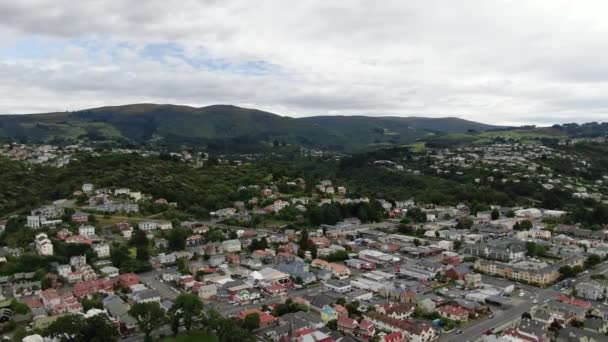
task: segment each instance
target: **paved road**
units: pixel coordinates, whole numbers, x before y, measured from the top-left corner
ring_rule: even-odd
[[[154,270],[144,273],[139,274],[140,280],[148,286],[158,291],[163,299],[175,300],[176,298],[181,292],[173,287],[167,282],[161,282],[157,277],[164,272],[168,272],[169,270],[166,269],[162,270]]]

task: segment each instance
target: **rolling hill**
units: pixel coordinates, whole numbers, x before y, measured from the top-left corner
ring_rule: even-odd
[[[410,143],[440,133],[461,133],[492,130],[498,127],[451,117],[445,118],[343,116],[322,116],[299,118],[286,117],[258,110],[226,105],[216,105],[200,108],[172,105],[135,104],[130,105],[96,108],[73,112],[17,115],[0,115],[0,140],[42,143],[73,143],[79,141],[87,141],[154,145],[172,147],[185,145],[203,147],[213,150],[234,151],[254,150],[260,147],[280,143],[293,144],[314,148],[322,148],[348,152]]]

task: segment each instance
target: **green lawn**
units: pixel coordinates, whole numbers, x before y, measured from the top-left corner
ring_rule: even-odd
[[[184,335],[178,336],[174,338],[172,337],[163,339],[162,342],[217,342],[219,341],[217,337],[215,336],[206,335],[206,334],[200,332],[196,332],[189,335]]]

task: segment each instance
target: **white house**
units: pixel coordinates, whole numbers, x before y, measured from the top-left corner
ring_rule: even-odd
[[[241,251],[241,244],[240,240],[236,239],[232,239],[234,240],[227,240],[222,242],[222,245],[224,252],[232,253],[233,252],[237,252]]]
[[[56,269],[59,276],[64,278],[68,278],[68,276],[72,271],[72,269],[70,265],[67,264],[57,265]]]
[[[106,258],[110,256],[110,246],[106,243],[101,243],[93,246],[93,249],[96,253],[99,258]]]
[[[88,225],[84,225],[79,227],[79,235],[81,235],[87,237],[95,235],[95,227]]]
[[[42,233],[38,234],[37,233],[35,240],[35,244],[36,250],[39,255],[49,256],[53,255],[53,246],[50,240],[46,234]]]
[[[100,272],[107,277],[111,278],[118,277],[119,275],[119,269],[113,266],[107,266],[100,269]]]
[[[136,303],[158,302],[160,303],[161,299],[160,294],[158,291],[149,289],[145,289],[145,290],[138,291],[133,294],[133,298]]]
[[[274,212],[278,212],[287,207],[288,205],[289,207],[289,202],[280,200],[276,200],[273,205],[273,210]]]
[[[171,222],[159,222],[157,225],[158,230],[159,229],[164,230],[172,229],[173,227]]]
[[[32,229],[37,229],[41,228],[41,225],[40,216],[27,216],[27,224],[26,222],[27,227],[31,228]]]
[[[146,231],[153,230],[157,229],[158,225],[156,222],[150,221],[143,221],[138,224],[138,229]]]
[[[84,183],[82,186],[82,191],[85,192],[90,192],[94,190],[94,188],[93,184],[89,183]]]

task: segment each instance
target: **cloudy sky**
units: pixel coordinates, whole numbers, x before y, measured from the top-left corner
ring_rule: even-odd
[[[456,116],[488,123],[505,124],[608,121],[608,1],[590,1],[523,1],[489,0],[468,1],[400,0],[367,1],[165,0],[127,1],[20,0],[0,2],[0,113],[23,113],[74,110],[100,106],[145,102],[182,104],[200,106],[222,103],[258,108],[289,116],[344,115]]]

